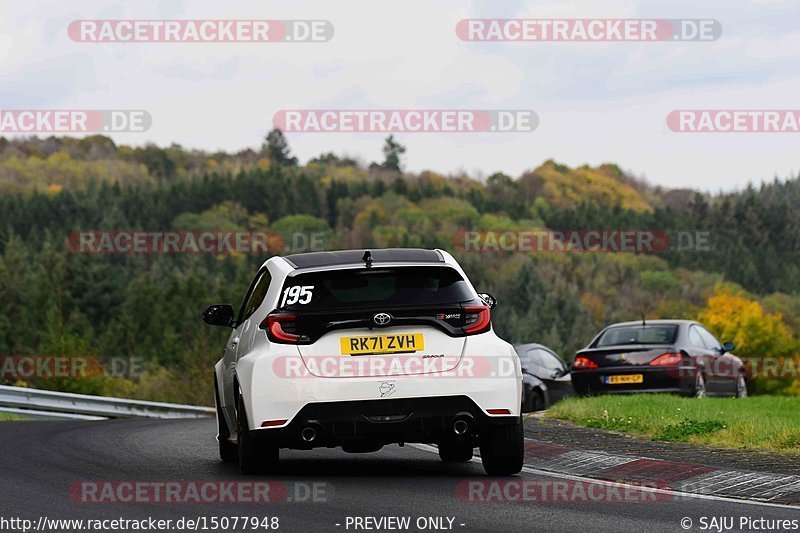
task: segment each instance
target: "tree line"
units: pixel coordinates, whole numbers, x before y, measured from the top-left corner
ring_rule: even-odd
[[[718,330],[726,329],[725,313],[714,312],[734,295],[762,307],[758,320],[778,321],[782,327],[749,328],[742,349],[796,355],[800,326],[800,181],[792,178],[717,196],[655,188],[624,174],[614,165],[572,168],[549,161],[515,179],[499,172],[481,180],[465,175],[446,176],[430,171],[411,173],[402,171],[404,148],[394,139],[386,140],[385,162],[368,165],[329,152],[300,165],[282,136],[272,132],[259,153],[210,154],[173,147],[118,148],[109,138],[0,141],[0,355],[91,355],[104,359],[137,356],[146,362],[144,375],[127,378],[98,377],[33,384],[85,392],[121,394],[161,400],[208,402],[208,370],[222,348],[224,332],[206,327],[198,318],[206,303],[237,303],[264,256],[251,254],[139,255],[73,253],[65,246],[70,232],[93,230],[270,230],[284,235],[286,244],[293,247],[296,235],[316,235],[326,249],[401,246],[439,247],[453,251],[477,287],[499,297],[493,320],[497,332],[512,343],[544,342],[570,359],[604,324],[636,318],[713,316]],[[637,229],[708,234],[707,248],[664,249],[655,253],[570,253],[466,252],[458,248],[459,230],[499,231],[523,229]],[[113,169],[113,162],[144,166],[138,179],[128,182],[89,171],[90,179],[58,183],[57,177],[33,187],[19,185],[18,168],[32,168],[54,157],[90,168]]]

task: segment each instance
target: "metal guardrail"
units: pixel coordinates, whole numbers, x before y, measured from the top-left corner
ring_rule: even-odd
[[[31,415],[40,415],[44,412],[51,413],[66,413],[93,417],[114,418],[153,418],[157,419],[202,418],[212,416],[214,412],[213,408],[166,403],[68,393],[9,386],[0,386],[0,407],[13,408],[23,417],[23,410],[29,410]]]
[[[106,420],[106,417],[70,413],[58,412],[42,411],[30,409],[22,409],[6,407],[0,407],[0,415],[5,414],[11,415],[12,419],[31,420]]]

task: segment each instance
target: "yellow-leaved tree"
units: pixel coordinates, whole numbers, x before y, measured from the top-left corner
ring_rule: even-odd
[[[707,301],[707,306],[699,314],[696,319],[705,325],[722,341],[733,341],[736,346],[736,354],[744,356],[791,355],[798,349],[798,341],[788,325],[784,323],[781,313],[766,313],[759,302],[749,298],[744,292],[727,285],[718,285],[713,294]]]

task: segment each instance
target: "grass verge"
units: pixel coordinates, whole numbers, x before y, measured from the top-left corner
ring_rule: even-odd
[[[718,398],[695,399],[663,394],[637,394],[621,396],[613,395],[579,398],[569,398],[556,404],[546,412],[546,417],[567,420],[579,425],[650,436],[653,440],[689,442],[738,449],[757,449],[800,453],[800,397],[757,396],[744,399]]]
[[[12,414],[1,412],[0,413],[0,421],[2,421],[21,420],[21,418]]]

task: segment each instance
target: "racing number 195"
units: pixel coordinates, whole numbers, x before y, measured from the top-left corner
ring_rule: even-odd
[[[302,305],[307,304],[311,301],[312,297],[313,286],[292,286],[284,289],[280,307],[283,307],[287,305],[292,305],[297,303]]]

